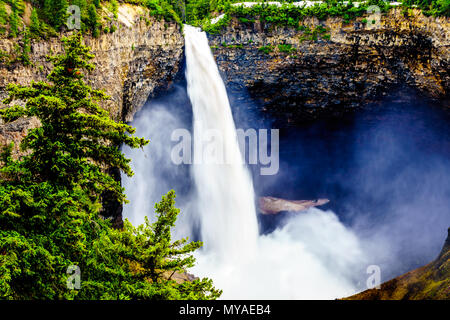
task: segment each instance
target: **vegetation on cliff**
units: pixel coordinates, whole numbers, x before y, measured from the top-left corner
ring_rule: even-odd
[[[421,9],[425,15],[439,16],[443,16],[450,17],[450,0],[403,0],[402,5],[407,8],[414,7]]]
[[[26,28],[30,28],[30,36],[36,38],[54,36],[60,31],[67,29],[67,23],[76,12],[68,9],[73,5],[80,9],[80,30],[84,33],[89,33],[96,37],[103,33],[114,32],[117,28],[119,2],[132,4],[145,8],[146,12],[141,18],[147,19],[151,16],[181,25],[185,22],[192,25],[201,26],[210,33],[217,33],[230,22],[231,17],[235,17],[244,23],[259,19],[264,22],[295,27],[299,27],[301,20],[308,16],[314,16],[320,19],[337,16],[341,17],[348,22],[367,13],[367,9],[372,5],[378,6],[382,13],[387,11],[391,6],[389,1],[377,0],[357,1],[331,0],[319,1],[312,6],[296,6],[290,1],[281,0],[282,6],[264,3],[267,1],[256,1],[262,3],[249,7],[239,5],[240,0],[112,0],[105,1],[95,0],[41,0],[30,2],[23,0],[0,0],[0,35],[7,35],[11,37],[19,36]],[[450,17],[450,0],[402,0],[402,6],[406,11],[412,7],[421,9],[425,15],[442,16]],[[210,21],[219,14],[223,14],[223,18],[214,24]]]
[[[222,293],[214,288],[211,280],[205,279],[177,283],[165,274],[168,270],[182,272],[193,265],[195,261],[191,253],[202,245],[198,242],[188,243],[187,239],[172,241],[170,233],[179,212],[175,207],[175,195],[172,190],[154,207],[158,217],[152,225],[149,221],[136,228],[126,221],[123,229],[117,231],[100,214],[102,193],[109,192],[119,202],[126,201],[123,189],[105,168],[117,167],[128,175],[132,175],[129,162],[117,146],[124,144],[137,149],[149,142],[134,136],[134,127],[111,120],[108,113],[97,104],[108,97],[102,91],[93,89],[83,81],[84,72],[93,70],[94,66],[89,61],[94,57],[82,42],[82,37],[80,33],[63,39],[65,53],[50,58],[54,66],[47,78],[49,82],[33,82],[28,86],[13,84],[8,85],[9,96],[3,101],[7,106],[0,113],[6,123],[21,117],[36,117],[42,125],[30,131],[20,144],[24,155],[15,161],[11,156],[12,145],[6,146],[1,155],[0,182],[0,298],[5,299],[215,299]],[[81,271],[81,286],[72,290],[70,272],[76,269]],[[11,105],[18,100],[26,101],[25,106]]]
[[[321,20],[330,17],[342,17],[347,23],[356,18],[367,14],[370,6],[378,6],[382,14],[386,12],[392,7],[389,1],[377,0],[358,1],[328,0],[319,1],[312,6],[300,6],[292,4],[293,1],[279,1],[283,5],[267,4],[263,1],[254,1],[262,3],[257,5],[249,6],[238,5],[243,1],[234,0],[221,2],[215,1],[195,1],[193,8],[188,15],[189,23],[193,24],[200,25],[207,31],[211,33],[219,33],[229,22],[231,17],[235,17],[242,23],[254,22],[256,20],[271,24],[288,26],[298,28],[302,26],[301,21],[306,17],[314,16]],[[404,0],[401,6],[405,9],[413,7],[421,9],[425,15],[442,16],[450,16],[450,2],[447,0]],[[215,23],[210,23],[214,12],[219,12],[224,14],[223,18]]]
[[[35,38],[46,38],[57,35],[57,32],[63,31],[69,29],[68,22],[75,24],[77,21],[75,16],[79,17],[79,26],[75,27],[85,34],[89,33],[96,37],[103,33],[113,32],[117,30],[117,26],[119,3],[117,0],[100,1],[98,0],[42,0],[30,2],[22,0],[0,0],[0,35],[12,37],[18,36],[28,28],[31,32],[31,36]],[[119,2],[138,5],[146,9],[147,16],[141,17],[147,19],[151,16],[170,22],[173,21],[181,24],[182,9],[175,0],[127,0]],[[79,11],[70,7],[75,6],[79,8]]]

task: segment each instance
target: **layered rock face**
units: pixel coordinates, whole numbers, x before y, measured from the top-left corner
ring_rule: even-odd
[[[85,43],[90,46],[95,57],[92,62],[97,66],[94,71],[86,77],[93,88],[103,90],[112,98],[102,103],[103,107],[108,110],[115,120],[131,121],[135,112],[141,108],[149,97],[154,97],[162,90],[166,90],[172,83],[179,71],[183,55],[184,39],[179,26],[174,23],[167,23],[148,16],[148,12],[141,8],[124,4],[119,7],[118,23],[119,27],[114,33],[102,34],[99,38],[84,37]],[[61,41],[55,37],[46,41],[32,41],[30,54],[31,66],[26,66],[21,63],[13,63],[9,65],[0,63],[0,101],[7,96],[6,87],[8,83],[17,83],[26,85],[33,81],[44,80],[51,68],[51,64],[47,61],[46,56],[58,53],[62,50]],[[22,153],[19,148],[21,140],[25,137],[29,129],[34,128],[40,125],[39,121],[34,118],[21,118],[5,125],[0,118],[0,147],[14,141],[13,157],[17,158]],[[123,224],[122,217],[122,205],[113,200],[110,193],[104,193],[102,197],[103,209],[102,214],[106,217],[111,217],[114,225],[119,227]],[[0,39],[0,50],[9,54],[14,53],[17,39]],[[120,173],[118,169],[108,168],[114,179],[120,180]]]
[[[317,117],[340,115],[344,112],[362,107],[391,92],[397,86],[410,86],[429,96],[441,99],[449,99],[450,77],[449,69],[450,49],[450,19],[444,18],[425,17],[417,10],[410,12],[410,17],[405,17],[400,9],[394,9],[382,16],[379,24],[369,28],[362,18],[350,23],[344,23],[341,18],[328,18],[325,22],[314,18],[305,19],[304,24],[311,31],[320,28],[316,35],[292,28],[275,26],[259,22],[241,23],[236,19],[219,35],[210,36],[216,59],[230,92],[248,92],[249,100],[258,101],[262,111],[266,113],[268,118],[281,118],[284,123],[288,122],[307,121]]]
[[[179,26],[174,23],[167,23],[148,16],[142,8],[126,5],[122,5],[119,9],[118,29],[113,33],[103,34],[96,39],[85,35],[85,43],[92,48],[92,53],[96,55],[92,62],[96,65],[95,70],[87,77],[87,81],[96,89],[103,89],[112,98],[103,105],[110,113],[115,120],[131,121],[134,113],[141,108],[149,97],[157,95],[160,90],[168,89],[179,70],[183,55],[184,40]],[[45,80],[45,76],[50,72],[51,64],[46,60],[46,56],[61,52],[62,48],[60,40],[55,37],[46,41],[32,41],[30,54],[31,66],[25,66],[21,63],[13,63],[9,65],[0,62],[0,100],[6,96],[6,87],[8,83],[19,83],[25,85],[33,81]],[[26,119],[20,119],[13,123],[5,125],[0,122],[0,143],[7,143],[14,141],[17,148],[22,136],[26,134],[26,129],[38,125],[37,121]],[[0,50],[7,53],[14,53],[17,39],[0,39]]]
[[[268,118],[279,118],[283,123],[307,121],[317,117],[339,115],[346,111],[360,108],[393,90],[396,85],[409,85],[430,96],[443,100],[449,99],[450,75],[449,69],[450,47],[450,19],[425,17],[418,11],[412,11],[413,16],[405,17],[399,9],[394,9],[382,17],[377,28],[369,29],[362,20],[345,24],[341,18],[330,18],[324,21],[309,17],[303,24],[313,31],[320,25],[322,31],[313,35],[292,28],[275,26],[258,22],[240,23],[236,19],[219,35],[209,35],[210,43],[228,89],[239,93],[248,92],[248,102],[256,101]],[[148,12],[139,7],[122,4],[119,8],[118,29],[113,33],[101,34],[99,38],[85,37],[85,41],[92,49],[96,70],[86,78],[95,89],[104,89],[111,99],[103,105],[116,120],[131,121],[135,112],[141,108],[147,99],[167,89],[180,71],[183,55],[184,40],[179,26],[174,23],[167,23],[148,16]],[[60,39],[53,38],[46,41],[32,41],[30,54],[31,66],[15,63],[8,65],[0,61],[0,100],[6,96],[6,85],[11,82],[25,85],[33,81],[44,80],[51,67],[45,57],[62,51]],[[40,125],[36,119],[20,119],[5,125],[0,119],[0,146],[15,141],[14,153],[17,157],[19,144],[28,129]],[[15,52],[16,39],[0,39],[0,50],[6,54]],[[115,207],[108,210],[120,218],[121,209]],[[265,45],[271,48],[266,54],[262,49]],[[279,50],[281,44],[288,50]]]

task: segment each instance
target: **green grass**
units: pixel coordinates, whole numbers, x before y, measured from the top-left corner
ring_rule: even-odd
[[[270,54],[268,53],[273,52],[273,46],[271,45],[265,45],[267,46],[262,46],[258,48],[258,50],[266,54]]]
[[[297,49],[290,44],[279,44],[278,46],[278,50],[281,52],[288,53],[292,53],[297,51]]]

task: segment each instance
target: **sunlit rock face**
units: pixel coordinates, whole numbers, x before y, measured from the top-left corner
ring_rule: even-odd
[[[269,118],[277,117],[289,122],[308,121],[317,117],[340,116],[344,112],[360,108],[395,90],[396,85],[410,86],[429,96],[439,99],[448,98],[450,85],[449,67],[450,49],[450,19],[444,18],[425,17],[418,11],[413,11],[414,16],[405,17],[399,9],[393,9],[388,14],[382,15],[379,27],[369,30],[360,17],[356,22],[346,23],[340,18],[330,18],[324,21],[313,18],[306,19],[303,24],[313,31],[317,26],[324,31],[317,32],[314,40],[303,31],[292,28],[274,26],[257,21],[250,23],[241,23],[236,19],[219,35],[210,35],[210,43],[214,50],[215,57],[230,92],[248,92],[248,99],[259,102],[262,111]],[[291,51],[280,49],[279,45],[290,45]],[[272,51],[265,53],[261,49],[265,46],[271,46]]]
[[[316,34],[317,40],[311,40],[303,31],[256,22],[244,24],[235,20],[219,35],[209,35],[209,41],[229,92],[247,92],[249,101],[258,103],[262,112],[269,118],[277,118],[290,123],[305,121],[320,117],[339,116],[345,112],[360,108],[390,92],[398,85],[407,85],[417,88],[423,93],[439,99],[448,99],[450,83],[449,67],[450,51],[450,18],[425,17],[418,11],[413,11],[414,16],[405,17],[399,9],[394,9],[382,17],[378,28],[369,30],[361,20],[346,24],[339,18],[330,18],[322,22],[315,18],[307,18],[303,24],[313,30],[320,24],[325,30]],[[119,9],[118,30],[113,33],[103,34],[98,38],[85,37],[85,41],[93,50],[96,69],[87,78],[95,89],[104,89],[111,99],[103,104],[115,119],[131,121],[136,111],[140,109],[148,98],[156,96],[170,86],[175,77],[180,76],[183,61],[184,41],[180,28],[177,24],[156,20],[141,8],[122,4]],[[45,79],[51,67],[45,56],[62,51],[59,39],[53,38],[46,41],[32,41],[30,58],[32,65],[0,63],[0,99],[6,96],[6,85],[11,82],[23,84]],[[0,50],[6,53],[14,53],[15,39],[1,39]],[[290,45],[296,50],[291,52],[280,52],[278,44]],[[259,48],[272,45],[274,50],[266,54]],[[3,134],[9,128],[3,128],[1,133],[3,142],[12,140]],[[21,141],[17,135],[16,145]]]
[[[96,57],[91,61],[96,67],[94,71],[86,77],[87,82],[95,89],[103,89],[111,99],[102,103],[103,107],[108,110],[115,120],[131,121],[135,113],[142,107],[149,97],[153,97],[170,87],[175,77],[180,74],[180,68],[183,56],[184,39],[178,24],[160,21],[148,15],[148,11],[138,7],[125,4],[120,6],[117,24],[117,30],[113,33],[102,34],[96,39],[85,34],[84,40]],[[62,49],[60,40],[56,37],[47,40],[31,41],[30,66],[26,66],[19,62],[10,64],[0,62],[0,101],[7,96],[6,87],[8,83],[15,83],[27,85],[34,81],[43,81],[51,69],[51,64],[47,61],[46,56],[60,53]],[[0,146],[14,142],[13,157],[17,158],[21,153],[19,147],[22,140],[30,129],[38,127],[40,122],[34,118],[21,118],[5,125],[0,118]],[[113,219],[113,224],[120,227],[122,223],[122,207],[110,194],[104,193],[102,197],[104,215]],[[0,39],[0,51],[9,54],[14,54],[17,39],[6,39]],[[117,169],[109,168],[113,177],[120,180],[120,175]],[[21,100],[13,103],[22,104]],[[70,34],[65,32],[61,36]]]
[[[97,68],[86,78],[94,88],[104,90],[112,98],[103,105],[115,119],[130,121],[136,111],[140,109],[149,97],[157,95],[160,90],[164,90],[168,88],[179,71],[183,55],[184,40],[180,28],[177,24],[160,21],[150,16],[141,8],[122,4],[119,9],[119,17],[116,31],[112,33],[102,34],[97,38],[93,38],[87,35],[84,36],[85,43],[90,46],[95,57],[92,61]],[[44,80],[51,67],[50,63],[46,61],[46,56],[61,53],[61,42],[57,37],[44,41],[32,41],[30,54],[31,66],[25,66],[21,63],[6,64],[0,62],[0,98],[6,97],[6,85],[11,82],[26,85],[33,81]],[[13,53],[18,39],[0,39],[0,50],[8,54]]]
[[[428,95],[444,101],[449,98],[450,77],[448,72],[449,66],[450,18],[425,17],[415,10],[413,17],[404,17],[400,10],[392,10],[389,14],[382,16],[379,29],[368,30],[361,20],[345,24],[339,17],[320,21],[315,18],[307,18],[304,23],[312,30],[321,24],[326,31],[317,34],[317,40],[305,39],[304,32],[289,28],[264,25],[259,22],[244,24],[234,20],[221,35],[210,35],[209,40],[227,89],[239,93],[240,101],[248,100],[253,108],[254,102],[269,119],[279,119],[285,124],[312,120],[319,117],[340,116],[346,111],[361,108],[395,89],[395,85],[409,85]],[[113,33],[101,34],[99,38],[84,37],[95,56],[93,61],[97,68],[86,78],[95,89],[103,89],[112,98],[103,105],[115,119],[129,121],[148,99],[155,96],[169,88],[175,78],[183,76],[184,39],[178,24],[159,21],[140,8],[124,4],[119,7],[118,29]],[[19,63],[6,64],[0,61],[0,100],[6,96],[6,85],[11,82],[25,85],[33,81],[44,80],[51,67],[45,56],[61,52],[61,43],[56,37],[48,40],[32,41],[30,57],[32,63],[29,67]],[[10,124],[3,124],[0,119],[0,145],[15,142],[14,156],[18,156],[19,144],[29,129],[40,125],[36,119],[19,119]],[[15,51],[16,39],[5,39],[0,40],[0,50],[9,54]],[[278,44],[290,44],[296,52],[280,52]],[[121,218],[121,208],[115,207],[109,209],[113,216]],[[269,44],[275,48],[272,52],[266,53],[258,49]]]

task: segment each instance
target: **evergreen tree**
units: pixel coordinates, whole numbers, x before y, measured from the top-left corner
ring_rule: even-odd
[[[118,4],[117,0],[112,0],[110,4],[110,9],[116,19],[118,18]]]
[[[147,142],[143,139],[139,139],[128,136],[127,133],[133,133],[135,129],[125,124],[115,122],[109,118],[108,113],[96,103],[109,98],[101,91],[93,89],[84,82],[83,70],[91,71],[95,67],[87,61],[94,57],[89,52],[89,48],[81,45],[81,35],[79,34],[63,41],[67,54],[50,58],[55,66],[47,78],[53,83],[40,82],[34,83],[29,87],[13,84],[8,85],[9,97],[3,101],[8,104],[15,99],[24,99],[28,101],[26,107],[13,107],[1,111],[5,120],[10,121],[20,116],[36,116],[41,120],[42,126],[31,131],[23,141],[23,148],[33,150],[31,156],[24,159],[22,163],[37,176],[49,180],[63,183],[69,187],[80,181],[82,187],[94,194],[98,194],[106,190],[114,191],[119,201],[123,200],[122,189],[118,183],[99,169],[99,165],[119,168],[128,174],[132,174],[127,160],[116,146],[125,143],[133,147],[140,147]],[[90,173],[89,179],[83,178],[86,172]],[[100,141],[106,142],[100,145]]]
[[[96,11],[96,7],[93,5],[95,4],[91,4],[88,9],[88,24],[92,33],[92,34],[94,37],[98,37],[99,33],[99,27],[98,16]]]
[[[163,196],[161,201],[154,206],[157,214],[156,220],[152,225],[145,217],[145,224],[135,228],[126,220],[124,224],[124,230],[113,230],[109,233],[104,233],[94,244],[95,251],[102,253],[96,260],[96,264],[90,268],[90,278],[106,277],[110,283],[116,287],[101,298],[128,299],[202,299],[217,299],[223,292],[214,288],[211,280],[206,278],[189,281],[180,284],[170,279],[176,271],[182,272],[186,269],[194,265],[195,260],[190,253],[202,246],[201,242],[195,242],[187,243],[188,238],[175,241],[171,241],[171,229],[174,225],[179,211],[175,206],[175,194],[172,189],[167,195]],[[118,264],[116,268],[105,267],[113,260]],[[110,297],[111,292],[116,294]]]
[[[34,36],[39,37],[41,34],[41,24],[38,16],[37,11],[34,7],[31,12],[30,23],[30,31]]]
[[[46,18],[48,23],[57,30],[66,23],[67,16],[68,0],[45,0],[44,5],[44,14]]]
[[[0,183],[0,244],[8,254],[0,265],[0,269],[9,266],[21,270],[16,279],[10,268],[4,271],[6,279],[12,276],[9,286],[5,285],[0,290],[5,296],[10,292],[14,296],[27,297],[69,298],[63,276],[69,262],[79,265],[88,255],[88,247],[95,237],[96,230],[90,231],[93,223],[100,226],[105,225],[98,216],[100,194],[105,190],[112,190],[119,201],[124,201],[121,185],[100,168],[116,166],[131,175],[128,161],[116,147],[123,143],[136,147],[144,145],[147,141],[127,135],[134,132],[133,128],[110,119],[107,112],[96,103],[106,98],[104,92],[91,89],[83,80],[83,70],[91,71],[94,67],[88,61],[93,57],[81,42],[80,34],[64,40],[65,54],[53,57],[54,68],[47,78],[52,82],[33,82],[29,87],[13,84],[8,85],[9,97],[3,101],[8,104],[17,98],[27,101],[24,107],[14,106],[0,110],[4,121],[11,121],[21,116],[35,116],[41,121],[41,127],[29,131],[21,144],[22,150],[29,150],[29,154],[18,161],[12,161],[8,155],[3,155],[4,165],[0,171],[3,178]],[[23,250],[28,251],[33,255],[28,259]]]
[[[6,27],[8,23],[9,19],[8,15],[6,11],[5,3],[4,2],[0,0],[0,34],[4,34],[6,31]]]
[[[19,16],[17,10],[18,9],[12,8],[12,11],[9,18],[10,24],[10,35],[11,37],[15,37],[18,35],[19,29]]]
[[[134,228],[126,221],[124,230],[111,229],[111,223],[100,216],[100,195],[106,191],[112,192],[118,201],[126,201],[119,182],[108,174],[106,168],[116,167],[131,176],[129,162],[116,146],[123,144],[136,148],[144,146],[148,141],[133,136],[134,128],[120,122],[113,121],[107,112],[97,104],[108,97],[102,92],[93,89],[84,82],[84,72],[93,70],[94,66],[88,62],[94,57],[83,44],[81,34],[76,34],[63,40],[65,53],[50,58],[55,66],[47,78],[49,82],[33,82],[28,86],[13,84],[8,85],[9,96],[3,101],[7,105],[16,100],[26,101],[25,106],[9,106],[0,110],[0,114],[6,123],[23,116],[38,118],[42,126],[30,130],[21,143],[21,149],[27,153],[16,161],[11,158],[12,144],[4,148],[0,158],[2,165],[0,169],[0,299],[215,299],[221,292],[213,288],[211,280],[206,279],[177,284],[159,270],[182,270],[193,265],[193,257],[186,256],[201,245],[197,243],[186,244],[186,240],[171,242],[170,231],[179,212],[174,207],[174,193],[170,193],[157,205],[158,221],[154,224]],[[68,290],[67,285],[67,267],[77,265],[82,271],[81,290]]]
[[[8,15],[6,11],[5,3],[4,2],[0,0],[0,25],[6,25],[8,22]]]

